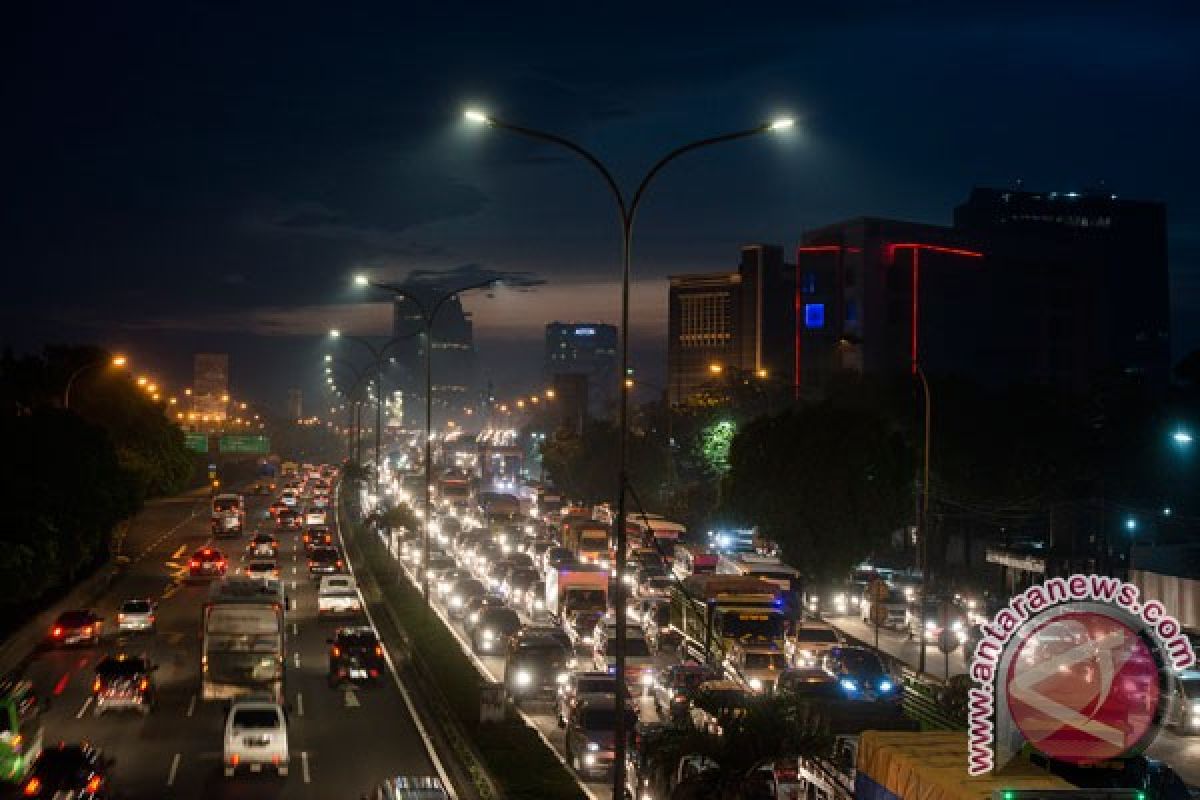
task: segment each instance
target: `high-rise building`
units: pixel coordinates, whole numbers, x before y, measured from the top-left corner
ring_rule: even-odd
[[[437,409],[459,409],[473,405],[477,385],[472,316],[464,310],[458,296],[452,296],[441,305],[434,320],[432,336],[433,403]],[[403,340],[391,350],[400,375],[401,387],[409,397],[425,397],[425,363],[426,345],[422,312],[412,302],[397,297],[394,307],[394,336]],[[435,298],[444,295],[444,288],[418,284],[407,287],[419,296]]]
[[[225,420],[229,396],[229,356],[225,354],[209,354],[202,353],[194,355],[194,371],[192,387],[192,410],[197,414],[200,421],[217,423]]]
[[[784,263],[782,247],[755,244],[743,247],[737,272],[689,274],[670,276],[668,320],[668,397],[672,405],[687,404],[713,384],[715,369],[741,371],[775,379],[785,379],[791,373],[794,309],[789,301],[793,294],[793,269]]]
[[[288,419],[294,422],[303,418],[303,398],[301,389],[297,388],[288,389]]]
[[[877,375],[909,371],[918,363],[926,373],[957,374],[989,384],[1040,383],[1078,392],[1115,379],[1135,380],[1153,388],[1165,388],[1169,371],[1169,321],[1164,207],[1160,203],[1120,200],[1106,193],[1054,193],[976,189],[956,211],[953,228],[869,217],[852,219],[805,233],[797,252],[795,297],[796,319],[793,376],[801,392],[818,392],[832,373],[846,369]]]
[[[544,378],[552,384],[557,375],[581,374],[587,377],[589,411],[596,416],[605,416],[611,413],[615,405],[617,381],[617,330],[615,326],[601,323],[564,323],[555,321],[545,326]]]

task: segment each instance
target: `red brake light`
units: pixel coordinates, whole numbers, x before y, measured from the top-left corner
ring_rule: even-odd
[[[55,626],[50,633],[54,637],[59,637],[63,635],[63,630],[60,626]]]
[[[34,775],[26,784],[23,792],[25,796],[35,796],[40,793],[41,785],[41,780]]]
[[[190,562],[190,566],[194,568],[194,567],[198,567],[200,564],[199,560],[194,559]]]

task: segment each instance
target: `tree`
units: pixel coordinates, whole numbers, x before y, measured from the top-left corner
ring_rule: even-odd
[[[546,473],[557,487],[572,499],[587,503],[610,501],[615,496],[619,461],[619,430],[610,421],[592,420],[584,426],[582,435],[576,436],[568,432],[560,432],[540,443]],[[645,433],[630,433],[626,461],[629,480],[635,491],[645,502],[654,497],[666,478],[666,452],[661,441]]]
[[[887,542],[892,531],[911,521],[913,456],[901,432],[870,408],[825,402],[754,420],[737,433],[730,449],[730,470],[723,486],[723,512],[744,524],[758,526],[765,535],[779,542],[788,561],[814,577],[839,577]]]

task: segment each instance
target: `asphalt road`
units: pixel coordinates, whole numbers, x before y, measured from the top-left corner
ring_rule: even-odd
[[[132,561],[95,610],[105,618],[106,633],[100,646],[40,651],[25,673],[52,702],[44,717],[47,742],[88,740],[116,759],[112,781],[122,798],[254,798],[357,799],[385,776],[400,774],[438,774],[399,688],[390,676],[377,686],[350,691],[330,689],[326,681],[328,638],[337,624],[366,624],[363,617],[334,621],[317,619],[315,584],[309,579],[299,534],[280,533],[281,551],[279,562],[293,609],[287,613],[287,686],[291,769],[286,780],[266,772],[223,778],[220,762],[224,704],[200,700],[200,618],[209,583],[191,583],[185,578],[189,553],[209,542],[207,497],[186,497],[151,505],[132,525],[124,549]],[[152,713],[112,712],[97,718],[92,712],[90,696],[94,666],[105,654],[123,652],[147,654],[157,665],[158,704]],[[134,596],[159,599],[158,630],[155,634],[116,635],[116,612],[120,601]],[[236,568],[255,525],[271,530],[266,498],[247,498],[247,531],[242,537],[214,542]]]

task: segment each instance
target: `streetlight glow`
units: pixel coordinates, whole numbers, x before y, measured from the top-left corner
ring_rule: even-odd
[[[369,285],[369,279],[367,275],[359,273],[354,276],[354,284],[361,287],[365,287]]]
[[[111,361],[111,365],[117,367],[122,367],[127,364],[127,360],[126,356],[122,355],[115,355]]]
[[[554,399],[556,396],[556,390],[552,389],[545,390],[545,395],[547,399]]]
[[[329,331],[329,336],[333,338],[338,338],[341,334],[339,329],[334,328]]]
[[[491,121],[486,113],[477,109],[468,109],[464,111],[464,118],[468,121],[480,124],[487,124]]]
[[[794,127],[795,123],[794,118],[788,117],[781,117],[769,122],[768,129],[772,131],[777,131],[786,130]]]
[[[1131,532],[1136,530],[1138,526],[1137,520],[1133,517],[1127,517],[1124,523],[1126,530]]]
[[[144,376],[139,376],[137,379],[137,385],[145,387],[149,380]]]
[[[1190,445],[1193,441],[1193,436],[1188,431],[1180,429],[1176,431],[1172,434],[1172,438],[1175,443],[1182,446]]]
[[[721,364],[713,363],[708,366],[709,372],[714,375],[720,375],[723,371],[723,367]]]

